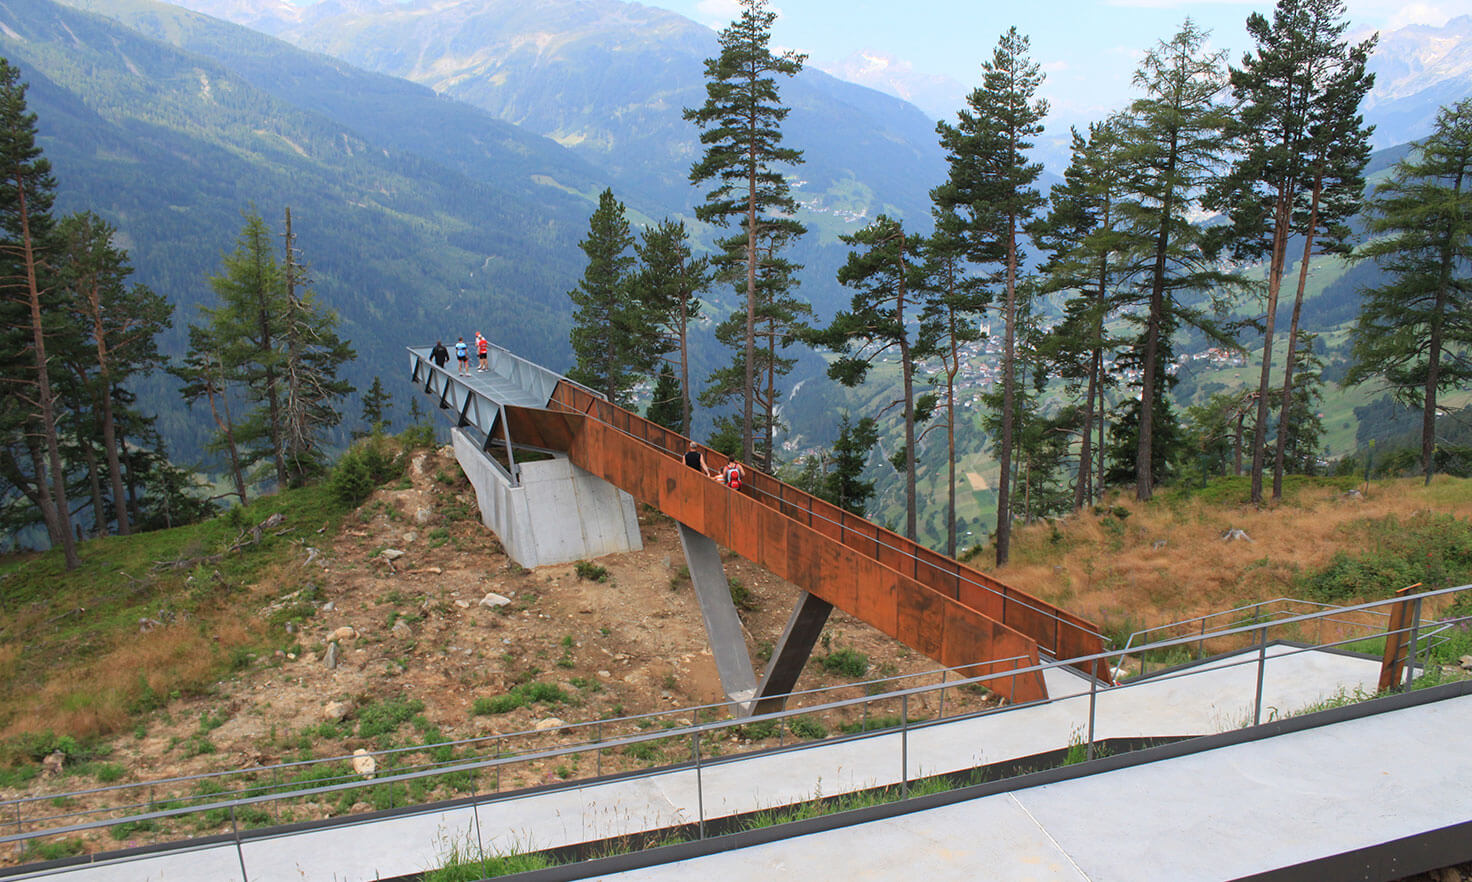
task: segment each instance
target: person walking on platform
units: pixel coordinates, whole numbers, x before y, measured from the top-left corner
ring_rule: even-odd
[[[443,369],[449,361],[449,353],[442,341],[437,341],[430,354],[429,358],[436,366]]]
[[[714,477],[715,473],[709,466],[702,451],[701,452],[694,440],[689,442],[688,448],[684,456],[684,461],[686,465],[693,469],[701,471],[707,477]]]
[[[458,338],[455,348],[458,365],[458,373],[461,375],[468,375],[469,371],[468,362],[468,347],[462,336]]]
[[[730,489],[739,490],[744,482],[744,469],[740,463],[733,459],[724,466],[718,479]]]
[[[488,371],[488,340],[482,336],[480,332],[476,333],[476,345],[479,362],[478,371],[483,372]]]

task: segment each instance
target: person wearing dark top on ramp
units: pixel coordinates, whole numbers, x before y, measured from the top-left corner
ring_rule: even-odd
[[[698,446],[695,441],[690,441],[686,452],[683,457],[686,465],[693,469],[699,470],[708,477],[713,477],[714,473],[709,467],[705,459],[703,452],[699,450]]]
[[[449,360],[449,353],[442,341],[437,341],[429,356],[431,361],[438,367],[442,369],[446,366]]]

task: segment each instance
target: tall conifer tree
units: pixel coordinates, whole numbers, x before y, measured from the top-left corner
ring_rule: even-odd
[[[1422,409],[1421,466],[1428,484],[1435,469],[1437,399],[1439,392],[1472,382],[1472,98],[1439,112],[1433,134],[1419,144],[1418,150],[1397,164],[1390,179],[1377,188],[1370,205],[1370,232],[1379,236],[1361,248],[1356,257],[1374,260],[1390,277],[1387,282],[1363,293],[1362,309],[1352,334],[1355,362],[1344,381],[1348,385],[1373,377],[1382,377],[1398,398]]]
[[[791,265],[778,264],[777,252],[806,230],[792,215],[798,210],[781,167],[801,163],[802,151],[783,146],[781,124],[790,110],[781,104],[776,77],[797,75],[806,57],[789,51],[774,55],[770,49],[771,27],[776,17],[764,0],[741,0],[741,15],[719,34],[720,53],[705,63],[707,101],[699,108],[686,108],[684,118],[700,127],[705,153],[690,169],[692,184],[714,183],[695,212],[700,220],[722,226],[738,225],[738,232],[720,242],[719,268],[746,296],[736,364],[740,372],[739,396],[742,404],[740,435],[742,458],[755,464],[759,385],[763,367],[758,351],[764,305],[786,298],[794,282]],[[773,432],[774,382],[777,364],[778,319],[768,313],[768,352],[765,358],[767,412],[762,429],[768,440]]]
[[[1211,202],[1229,207],[1237,232],[1236,251],[1243,255],[1269,257],[1262,355],[1252,453],[1252,501],[1261,502],[1274,336],[1282,282],[1287,270],[1289,237],[1296,232],[1308,236],[1299,275],[1304,279],[1315,236],[1353,211],[1362,185],[1361,171],[1368,156],[1368,134],[1359,115],[1359,102],[1373,81],[1363,70],[1373,39],[1351,49],[1340,37],[1347,28],[1343,0],[1279,0],[1272,21],[1255,12],[1247,19],[1247,29],[1257,45],[1230,74],[1238,110],[1228,121],[1228,130],[1239,153],[1230,174],[1221,181]],[[1274,499],[1281,494],[1282,458],[1286,437],[1280,425],[1274,476]],[[1283,386],[1290,389],[1294,346],[1289,346]],[[1301,288],[1294,307],[1295,325],[1288,338],[1294,340],[1302,295]]]
[[[1018,303],[1018,273],[1022,258],[1020,239],[1043,200],[1034,185],[1043,167],[1027,160],[1026,154],[1041,131],[1048,104],[1034,97],[1043,79],[1039,66],[1028,57],[1029,40],[1014,27],[1001,37],[991,59],[983,64],[983,84],[970,94],[954,125],[941,122],[937,129],[950,166],[949,179],[932,195],[938,205],[961,216],[971,262],[998,267],[992,277],[1002,285],[1003,361],[1000,381],[1002,397],[996,548],[997,564],[1005,564],[1009,556],[1011,517],[1010,494],[1016,377],[1015,367]]]
[[[3,465],[15,485],[30,496],[41,511],[52,545],[61,547],[68,570],[79,565],[66,491],[66,471],[60,455],[57,406],[47,351],[48,338],[64,314],[58,307],[59,294],[47,260],[53,228],[50,212],[55,186],[49,163],[36,143],[36,115],[29,112],[19,71],[0,58],[0,333],[4,334],[3,372],[6,388],[0,408],[10,450]]]
[[[1226,86],[1223,54],[1206,50],[1208,34],[1188,19],[1178,33],[1149,52],[1135,75],[1135,82],[1146,94],[1132,103],[1122,133],[1128,192],[1120,204],[1122,231],[1127,234],[1127,261],[1120,267],[1121,283],[1134,288],[1143,307],[1137,351],[1141,388],[1137,412],[1124,416],[1134,443],[1134,470],[1137,499],[1148,500],[1162,468],[1156,447],[1157,419],[1164,416],[1164,361],[1170,351],[1170,332],[1183,323],[1212,331],[1211,317],[1181,301],[1182,295],[1208,292],[1216,307],[1237,279],[1220,271],[1193,215],[1206,188],[1217,178],[1223,162],[1225,110],[1219,100]]]
[[[595,390],[620,406],[628,404],[633,386],[652,364],[651,339],[642,309],[633,295],[631,273],[634,261],[633,239],[622,203],[616,200],[610,188],[601,192],[598,206],[590,217],[588,236],[579,244],[587,257],[587,265],[578,287],[568,294],[574,305],[574,325],[570,334],[576,363],[567,376]]]

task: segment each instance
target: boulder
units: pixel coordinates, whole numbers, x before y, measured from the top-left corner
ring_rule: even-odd
[[[423,507],[416,510],[414,516],[415,523],[422,526],[427,524],[430,520],[432,516],[432,511],[428,508]]]
[[[390,632],[394,635],[402,638],[406,638],[412,635],[412,629],[406,621],[402,619],[397,619]]]
[[[323,718],[329,722],[340,722],[346,718],[350,710],[349,706],[346,702],[338,701],[331,701],[323,706],[322,711]]]
[[[1472,655],[1462,655],[1459,660],[1459,665],[1463,671],[1472,671]]]
[[[485,607],[492,608],[506,606],[512,602],[510,598],[494,592],[489,592],[480,600],[480,605]]]
[[[355,639],[358,635],[354,627],[348,626],[344,626],[336,629],[332,634],[330,639],[335,641],[350,640]]]
[[[393,561],[403,557],[405,553],[402,549],[392,548],[385,548],[380,553],[381,557],[389,561]]]
[[[66,763],[66,755],[61,750],[57,750],[47,756],[43,761],[43,767],[45,775],[49,777],[59,775]]]
[[[373,779],[376,772],[376,760],[365,748],[357,748],[353,754],[352,765],[354,772],[358,774],[365,780]]]
[[[324,657],[324,664],[327,669],[331,670],[335,670],[339,663],[340,659],[340,651],[338,643],[335,641],[328,644]]]

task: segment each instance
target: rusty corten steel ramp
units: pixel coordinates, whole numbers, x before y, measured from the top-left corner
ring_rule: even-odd
[[[566,452],[576,465],[602,478],[737,553],[949,667],[966,667],[970,677],[1037,663],[1040,649],[1057,658],[1071,658],[1103,652],[1102,639],[1092,624],[751,468],[743,491],[733,491],[684,465],[681,457],[688,439],[615,406],[570,382],[558,384],[546,409],[506,406],[506,426],[497,425],[497,436],[508,429],[516,443]],[[1034,672],[1000,681],[997,689],[1016,702],[1046,698],[1042,677]],[[712,465],[720,466],[719,455],[711,454]]]

